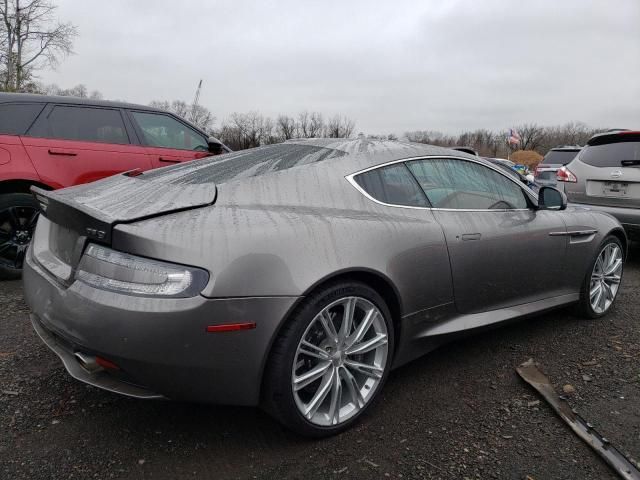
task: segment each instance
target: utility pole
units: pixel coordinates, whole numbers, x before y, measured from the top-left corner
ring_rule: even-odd
[[[191,115],[191,122],[195,122],[196,118],[197,111],[197,107],[199,100],[202,84],[202,79],[200,79],[200,80],[197,87],[194,99],[192,104]]]

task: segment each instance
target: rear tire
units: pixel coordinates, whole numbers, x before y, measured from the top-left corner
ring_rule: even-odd
[[[625,252],[619,239],[613,235],[608,235],[601,243],[594,257],[584,278],[579,301],[576,307],[576,312],[580,317],[590,319],[600,318],[607,314],[614,305],[622,278]]]
[[[266,369],[263,386],[263,405],[265,410],[288,428],[302,435],[316,438],[334,435],[348,428],[362,416],[371,406],[387,379],[393,357],[394,335],[390,311],[381,296],[374,290],[363,283],[346,281],[329,285],[305,298],[295,311],[276,339]],[[343,323],[348,316],[351,320]]]
[[[20,278],[22,271],[22,260],[32,236],[39,211],[39,204],[32,195],[23,193],[0,194],[0,279],[15,279]]]

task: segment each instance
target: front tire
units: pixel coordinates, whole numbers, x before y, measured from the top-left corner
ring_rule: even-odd
[[[615,302],[622,277],[624,260],[624,249],[619,239],[613,235],[609,235],[602,242],[597,252],[584,279],[579,302],[577,306],[579,315],[591,319],[599,318],[607,314]]]
[[[357,282],[340,282],[323,288],[305,299],[279,334],[273,347],[264,381],[264,403],[267,411],[291,430],[308,437],[322,437],[336,434],[350,427],[371,406],[387,379],[393,356],[394,334],[390,311],[381,296],[367,285]]]

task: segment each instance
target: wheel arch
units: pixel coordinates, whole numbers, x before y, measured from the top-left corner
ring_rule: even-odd
[[[41,188],[45,190],[52,190],[55,188],[39,181],[31,180],[17,179],[15,180],[10,180],[0,181],[0,195],[4,194],[17,193],[31,193],[29,189],[33,186]]]
[[[302,302],[313,292],[330,284],[342,281],[355,281],[363,283],[372,288],[384,299],[391,313],[394,332],[394,347],[398,347],[401,331],[402,305],[400,294],[391,280],[384,274],[375,270],[362,267],[363,268],[350,268],[334,272],[322,278],[307,288],[304,292],[289,309],[271,339],[262,363],[261,374],[260,399],[264,391],[264,383],[265,372],[269,362],[274,344],[284,326],[290,321]],[[394,357],[397,353],[397,348],[394,348]]]
[[[629,241],[625,232],[622,227],[617,227],[619,228],[615,228],[608,233],[608,235],[612,235],[616,237],[621,243],[623,247],[623,254],[625,261],[628,253],[628,245]]]

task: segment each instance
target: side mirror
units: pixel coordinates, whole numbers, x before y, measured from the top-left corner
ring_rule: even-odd
[[[207,140],[209,152],[215,155],[226,153],[228,150],[221,141],[216,138],[217,137],[210,136]]]
[[[538,210],[565,210],[567,207],[567,198],[564,193],[553,187],[546,186],[541,188],[540,188],[538,196]]]

